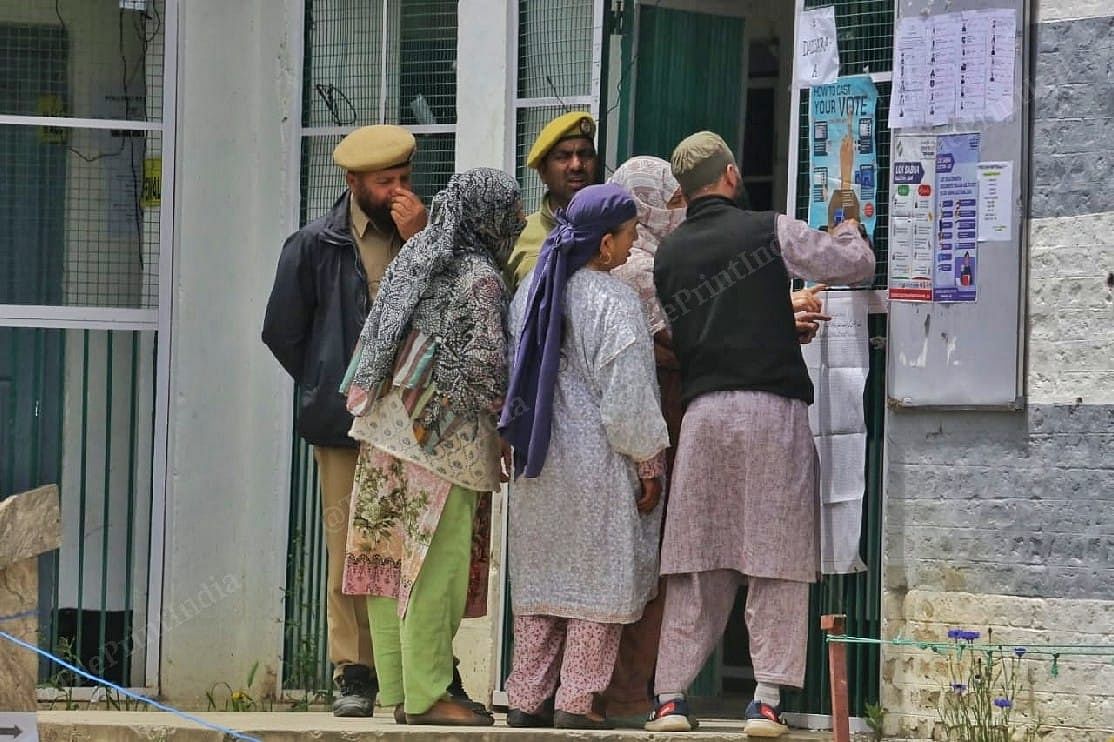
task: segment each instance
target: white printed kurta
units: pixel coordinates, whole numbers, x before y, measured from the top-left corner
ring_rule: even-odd
[[[515,615],[544,615],[606,623],[633,623],[656,592],[661,504],[646,516],[638,513],[635,504],[641,491],[635,462],[650,459],[668,446],[666,425],[660,411],[652,342],[637,294],[628,286],[606,273],[582,269],[569,278],[565,303],[565,335],[553,399],[552,434],[545,463],[537,478],[520,477],[511,484],[509,498],[509,563],[512,605]],[[526,300],[532,276],[523,281],[511,307],[512,337],[516,342],[524,320]]]

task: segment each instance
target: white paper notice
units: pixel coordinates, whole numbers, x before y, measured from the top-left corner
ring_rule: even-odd
[[[839,74],[839,56],[834,5],[813,10],[803,11],[800,15],[798,41],[796,56],[797,81],[799,85],[807,87],[835,82]]]
[[[927,124],[932,125],[946,124],[955,117],[959,75],[960,43],[962,20],[960,14],[946,14],[932,18],[932,33],[929,52],[929,82]]]
[[[921,127],[926,123],[926,91],[928,79],[926,62],[932,26],[925,19],[914,17],[899,19],[895,30],[892,94],[889,116],[890,129]]]
[[[979,162],[978,167],[978,242],[1012,240],[1013,203],[1012,184],[1013,162]]]
[[[863,394],[869,369],[869,339],[867,317],[869,298],[865,291],[829,292],[824,294],[824,309],[833,319],[822,326],[816,338],[802,349],[815,390],[815,403],[809,408],[809,418],[820,460],[821,535],[822,572],[829,574],[861,571],[866,568],[859,557],[862,505],[865,487],[866,441]]]
[[[1013,9],[985,11],[989,28],[988,37],[988,71],[986,97],[986,119],[996,122],[1005,121],[1014,115],[1015,103],[1014,78],[1015,74],[1016,38],[1016,14]]]
[[[956,120],[962,122],[978,120],[985,116],[986,100],[986,87],[989,74],[990,19],[983,11],[967,11],[960,14],[960,60]]]
[[[933,297],[933,286],[936,221],[935,197],[936,137],[929,135],[914,135],[902,134],[895,138],[893,161],[891,165],[891,199],[889,257],[889,298],[893,300],[931,302]]]

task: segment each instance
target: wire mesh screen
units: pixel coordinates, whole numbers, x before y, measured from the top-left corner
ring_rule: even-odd
[[[526,156],[541,130],[550,120],[570,110],[588,110],[588,106],[572,106],[568,108],[554,107],[520,108],[516,114],[516,176],[522,188],[523,205],[528,213],[537,209],[544,193],[544,187],[537,173],[526,166]]]
[[[840,0],[834,3],[835,7],[841,72],[842,76],[892,70],[894,7],[892,0]],[[810,8],[832,5],[832,0],[806,0],[805,7]]]
[[[307,0],[304,74],[303,79],[303,126],[355,126],[376,123],[396,123],[404,125],[443,125],[456,123],[456,94],[457,0]]]
[[[10,114],[151,121],[161,120],[161,91],[163,83],[164,29],[165,8],[163,0],[148,0],[136,9],[123,9],[117,0],[0,0],[0,59],[6,68],[0,78],[0,113]],[[5,25],[5,18],[21,21]],[[153,96],[158,105],[148,105]],[[40,67],[46,63],[49,73]],[[61,66],[51,60],[62,60]]]
[[[158,306],[161,135],[156,131],[93,129],[39,125],[0,125],[0,273],[0,303],[150,309]],[[0,24],[0,112],[20,115],[157,121],[161,114],[163,95],[163,2],[145,2],[140,10],[123,10],[114,2],[12,2],[0,0],[0,17],[35,19],[39,24]]]
[[[457,0],[306,0],[303,90],[303,124],[307,129],[301,143],[301,188],[300,219],[303,224],[326,214],[345,190],[344,173],[332,160],[332,151],[343,136],[334,132],[376,123],[429,127],[416,134],[417,148],[413,161],[412,188],[427,205],[452,175],[455,163]],[[304,691],[303,701],[331,693],[325,602],[325,555],[316,467],[310,447],[296,434],[292,441],[293,452],[283,667],[283,688]],[[314,126],[335,128],[332,132],[313,131]]]
[[[301,220],[305,223],[325,214],[345,189],[344,172],[332,161],[332,151],[342,137],[338,135],[303,138],[302,155],[302,185]],[[420,196],[428,208],[434,195],[446,184],[453,173],[455,153],[455,134],[416,134],[417,148],[413,161],[412,187],[415,193]]]
[[[592,94],[591,69],[595,20],[593,16],[595,3],[591,0],[519,0],[518,69],[518,98],[586,96]]]
[[[0,303],[125,308],[157,308],[158,301],[160,218],[157,198],[144,181],[161,161],[161,134],[146,132],[16,126],[0,126],[0,230]]]

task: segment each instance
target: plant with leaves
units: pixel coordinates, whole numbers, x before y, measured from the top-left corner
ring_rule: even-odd
[[[1032,687],[1032,672],[1024,662],[1026,648],[993,645],[991,631],[987,633],[987,644],[976,647],[973,643],[982,636],[980,632],[953,628],[948,634],[952,646],[946,651],[948,671],[948,687],[941,693],[938,712],[949,741],[956,742],[1035,742],[1040,728],[1039,718],[1031,707],[1022,709],[1024,697]]]
[[[268,704],[265,698],[260,705],[250,693],[260,661],[256,661],[250,670],[245,683],[241,688],[233,689],[228,683],[223,681],[215,683],[206,693],[209,711],[245,712],[254,711],[271,711],[273,704]],[[228,695],[222,706],[216,701],[222,686]]]

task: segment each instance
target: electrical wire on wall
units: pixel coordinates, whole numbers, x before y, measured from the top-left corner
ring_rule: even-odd
[[[162,18],[156,2],[152,2],[147,6],[152,10],[127,10],[121,7],[117,12],[117,41],[120,60],[121,110],[118,119],[127,120],[131,119],[132,88],[139,76],[146,73],[146,62],[150,44],[157,38],[162,29]],[[137,149],[145,151],[145,133],[122,130],[113,130],[110,135],[119,139],[119,146],[114,149],[88,154],[71,145],[67,146],[67,151],[87,164],[111,158],[122,157],[126,154],[131,176],[130,184],[131,188],[135,234],[138,246],[137,255],[140,272],[146,267],[143,252],[143,211],[140,196],[142,189],[142,166],[137,159]],[[130,69],[126,45],[128,24],[139,42],[139,55]],[[54,5],[55,14],[65,36],[69,38],[69,27],[61,11],[61,0],[55,0]],[[148,22],[153,22],[153,30],[149,33],[147,29]],[[143,84],[144,95],[137,97],[143,101],[147,100]],[[136,139],[140,140],[140,147],[136,147]],[[114,96],[106,96],[110,102]]]

